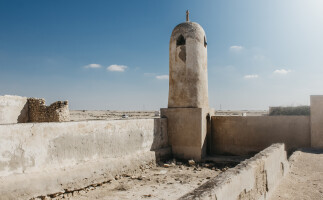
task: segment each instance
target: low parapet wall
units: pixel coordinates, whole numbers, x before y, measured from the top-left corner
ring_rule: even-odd
[[[284,149],[284,144],[274,144],[257,154],[253,157],[242,162],[234,168],[230,169],[204,184],[190,193],[183,196],[180,200],[193,200],[191,199],[205,200],[209,199],[216,200],[239,200],[262,199],[268,199],[279,183],[283,176],[287,174],[289,169],[289,164],[287,160],[286,152]]]
[[[0,193],[3,199],[26,199],[44,194],[50,194],[67,190],[72,190],[96,183],[107,181],[112,176],[116,174],[137,169],[142,165],[158,160],[162,156],[166,156],[171,152],[168,146],[167,127],[167,123],[166,119],[139,119],[134,120],[93,121],[54,123],[36,123],[20,124],[0,125]]]
[[[229,117],[221,116],[216,117],[212,117],[212,129],[210,139],[210,148],[211,154],[234,155],[247,155],[254,154],[269,146],[274,143],[285,143],[287,151],[291,151],[303,147],[311,147],[310,116],[251,116],[247,117],[227,116]]]

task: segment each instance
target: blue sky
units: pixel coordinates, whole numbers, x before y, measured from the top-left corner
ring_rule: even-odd
[[[168,89],[168,60],[169,38],[174,27],[185,20],[185,11],[189,8],[191,21],[198,22],[205,30],[208,41],[208,57],[209,99],[211,107],[218,109],[266,109],[270,106],[292,106],[309,104],[309,94],[323,94],[323,0],[282,0],[261,1],[257,0],[199,1],[187,0],[157,1],[147,0],[143,1],[119,0],[111,1],[58,0],[52,1],[38,0],[22,1],[10,0],[0,0],[0,95],[8,94],[32,97],[43,97],[49,103],[59,100],[69,100],[71,109],[128,110],[156,110],[162,107],[167,107]]]

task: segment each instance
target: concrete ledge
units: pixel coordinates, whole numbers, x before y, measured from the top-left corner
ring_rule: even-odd
[[[231,200],[263,199],[268,199],[271,194],[282,178],[288,173],[289,167],[289,163],[288,163],[284,144],[274,144],[252,157],[242,162],[234,168],[230,169],[204,184],[190,193],[187,194],[180,198],[181,200],[196,199]]]

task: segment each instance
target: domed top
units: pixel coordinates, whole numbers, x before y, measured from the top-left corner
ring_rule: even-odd
[[[205,39],[205,32],[203,28],[197,23],[195,22],[191,22],[187,21],[180,24],[179,24],[173,29],[171,37],[171,41],[174,40],[176,40],[181,34],[185,39],[188,38],[196,39],[200,41],[206,40]]]

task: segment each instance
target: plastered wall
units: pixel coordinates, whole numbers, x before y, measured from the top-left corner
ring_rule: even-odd
[[[20,123],[27,122],[28,120],[28,112],[27,97],[14,96],[10,95],[6,95],[4,96],[0,96],[0,124]]]
[[[90,161],[98,161],[110,158],[120,158],[140,152],[147,152],[157,150],[168,146],[167,129],[167,124],[166,119],[139,119],[137,120],[92,121],[80,122],[52,123],[36,123],[20,124],[0,125],[0,176],[7,176],[16,173],[21,173],[34,172],[67,167],[72,166]]]
[[[311,146],[315,148],[323,148],[323,95],[312,95],[310,99],[311,103]]]
[[[234,155],[244,155],[253,154],[258,152],[274,143],[285,143],[287,150],[294,150],[301,147],[310,147],[311,143],[310,118],[309,116],[252,116],[246,117],[228,116],[226,117],[221,116],[217,117],[212,117],[212,128],[210,140],[211,154]]]
[[[180,200],[189,200],[193,199],[206,200],[233,200],[268,199],[281,180],[289,171],[289,166],[285,149],[284,144],[274,144],[252,157],[242,162],[234,168],[232,168],[210,180],[193,191],[180,198]]]

